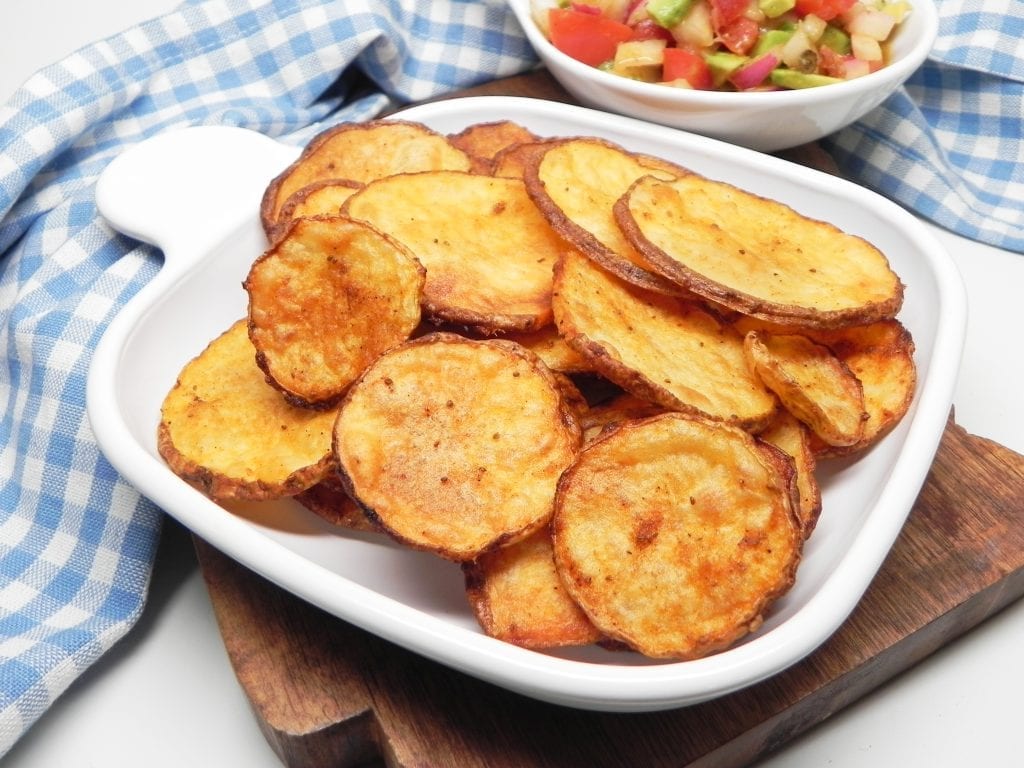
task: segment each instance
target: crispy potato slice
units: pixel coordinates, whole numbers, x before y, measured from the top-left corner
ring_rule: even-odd
[[[517,344],[494,340],[476,341],[452,334],[437,333],[410,341],[380,356],[355,383],[345,397],[334,429],[333,448],[347,492],[361,504],[371,519],[407,545],[456,561],[472,560],[490,548],[518,540],[549,523],[557,479],[572,460],[580,444],[580,430],[572,409],[566,405],[551,373],[538,358]]]
[[[551,322],[551,289],[553,264],[565,246],[532,204],[521,181],[452,171],[435,171],[396,175],[370,183],[346,201],[345,214],[370,223],[406,245],[426,269],[423,308],[433,319],[470,325],[487,330],[534,330]]]
[[[552,528],[555,563],[570,594],[602,632],[653,658],[694,659],[723,649],[760,626],[770,605],[793,585],[803,540],[797,517],[793,465],[782,452],[729,425],[674,413],[621,424],[585,447],[559,482]]]
[[[600,436],[606,429],[627,420],[647,418],[667,412],[664,407],[637,397],[629,393],[623,393],[609,400],[591,407],[580,419],[585,444]]]
[[[539,139],[532,142],[525,142],[509,146],[497,153],[492,162],[492,175],[520,179],[525,181],[527,167],[532,163],[536,163],[535,155],[543,153],[554,140]]]
[[[865,450],[891,431],[905,416],[912,402],[917,382],[917,372],[914,357],[915,346],[910,333],[897,319],[819,334],[817,339],[831,348],[836,355],[853,373],[862,385],[867,416],[861,438],[857,443],[847,446],[816,445],[816,450],[820,456],[847,455]]]
[[[589,401],[571,377],[560,372],[552,371],[552,378],[558,389],[564,404],[574,415],[578,423],[588,414],[590,407]]]
[[[864,239],[846,233],[831,224],[807,218],[786,205],[748,193],[729,184],[692,174],[667,181],[648,176],[639,180],[614,204],[614,215],[625,236],[658,272],[702,297],[741,312],[775,322],[827,328],[892,318],[901,307],[904,287],[883,254]]]
[[[606,269],[626,281],[652,291],[674,295],[685,293],[680,287],[653,271],[643,256],[625,239],[614,218],[613,205],[637,178],[652,174],[665,179],[688,175],[689,171],[660,159],[629,152],[616,144],[597,138],[580,137],[548,141],[539,146],[544,150],[525,154],[523,172],[527,190],[554,229],[576,248]]]
[[[249,333],[257,352],[256,359],[271,383],[296,404],[319,408],[337,402],[351,382],[383,351],[408,338],[420,321],[424,269],[401,244],[369,225],[340,216],[301,218],[291,223],[274,245],[254,262],[243,284],[249,296]]]
[[[744,347],[750,365],[767,387],[773,391],[787,409],[811,428],[818,437],[829,445],[846,446],[856,444],[862,437],[868,415],[865,409],[864,395],[861,383],[845,364],[827,347],[816,343],[806,336],[791,334],[775,334],[762,331],[750,331],[744,339]]]
[[[807,426],[787,410],[781,408],[772,423],[763,431],[759,433],[758,437],[782,450],[794,460],[799,498],[798,514],[804,538],[808,538],[816,525],[822,509],[821,491],[815,474],[816,460],[812,444],[812,434]]]
[[[319,517],[333,525],[348,529],[372,532],[378,532],[380,529],[369,521],[362,509],[345,491],[343,485],[333,472],[321,481],[293,496],[296,501]]]
[[[345,179],[323,179],[300,189],[293,193],[283,204],[280,211],[275,232],[282,231],[287,224],[294,219],[325,214],[330,215],[338,215],[348,197],[364,185],[361,183]]]
[[[537,649],[584,645],[598,642],[602,635],[568,594],[555,567],[550,531],[547,526],[521,541],[487,552],[475,561],[462,564],[468,600],[479,623],[487,635],[523,647]]]
[[[261,200],[260,215],[262,224],[269,237],[273,236],[282,204],[296,191],[318,180],[328,178],[343,178],[362,183],[397,173],[439,169],[471,170],[473,161],[466,153],[452,145],[447,137],[419,123],[400,120],[383,119],[359,123],[345,123],[326,129],[311,140],[296,160],[270,182]]]
[[[566,342],[558,332],[554,325],[548,325],[538,330],[527,332],[510,332],[501,337],[510,341],[514,341],[526,347],[539,356],[551,370],[569,374],[588,373],[593,371],[591,364]]]
[[[536,141],[538,137],[525,126],[510,120],[499,120],[488,122],[476,123],[468,126],[460,132],[449,134],[448,137],[453,146],[460,149],[473,158],[480,161],[480,170],[489,173],[493,172],[495,156],[506,148],[519,143]]]
[[[322,480],[332,470],[331,437],[335,410],[312,411],[291,406],[267,381],[255,362],[256,352],[247,335],[246,320],[237,321],[184,367],[162,405],[158,436],[158,452],[176,474],[215,500],[267,500],[293,495]]]
[[[771,420],[778,402],[749,368],[745,358],[742,338],[728,324],[724,324],[696,303],[643,290],[611,275],[577,252],[564,253],[555,270],[554,314],[559,333],[605,377],[638,397],[661,405],[667,409],[699,414],[752,429],[762,428]]]

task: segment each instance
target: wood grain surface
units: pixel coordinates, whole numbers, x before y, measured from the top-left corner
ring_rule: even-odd
[[[812,655],[790,669],[755,686],[708,703],[665,712],[623,715],[580,711],[531,700],[431,662],[339,620],[281,590],[197,539],[196,548],[228,654],[265,735],[286,766],[346,768],[376,761],[390,767],[499,768],[662,766],[744,766],[849,704],[1024,594],[1024,457],[994,443],[970,435],[950,421],[931,471],[902,533],[861,603],[840,630]]]
[[[293,768],[346,768],[373,764],[392,767],[490,768],[743,766],[766,754],[877,687],[1024,594],[1024,457],[997,444],[968,434],[950,419],[930,473],[899,538],[858,607],[836,634],[804,661],[757,685],[705,704],[657,713],[615,714],[581,711],[531,700],[419,657],[325,613],[269,583],[196,537],[195,544],[228,655],[262,730],[284,764]],[[569,100],[546,74],[539,72],[473,89],[470,94],[498,93]],[[791,159],[829,171],[829,159],[817,147],[807,145],[785,153]]]

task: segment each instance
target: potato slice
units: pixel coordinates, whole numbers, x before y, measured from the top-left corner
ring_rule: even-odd
[[[325,214],[336,215],[340,213],[345,200],[364,185],[358,182],[344,179],[325,179],[313,183],[294,192],[283,204],[280,211],[275,232],[282,231],[288,223],[294,219]]]
[[[401,244],[365,223],[342,217],[324,216],[298,219],[291,223],[274,245],[254,262],[243,284],[249,296],[249,334],[257,351],[256,360],[270,382],[295,404],[322,408],[338,401],[351,382],[383,351],[407,339],[419,323],[424,270]]]
[[[333,446],[347,492],[362,505],[371,519],[407,545],[456,561],[472,560],[490,548],[518,540],[549,523],[557,479],[572,460],[580,444],[580,430],[572,409],[566,405],[552,375],[538,358],[517,344],[494,340],[476,341],[452,334],[437,333],[408,342],[381,356],[356,382],[345,397],[335,426]]]
[[[826,328],[871,322],[893,317],[902,305],[904,287],[883,254],[868,242],[827,223],[810,219],[783,204],[753,195],[731,185],[691,174],[667,181],[650,177],[640,179],[614,204],[615,217],[625,235],[657,272],[700,296],[747,314],[774,322]]]
[[[769,333],[764,331],[751,331],[743,340],[749,363],[768,388],[772,390],[791,413],[809,426],[819,438],[830,445],[847,446],[857,443],[862,437],[865,423],[868,418],[861,383],[845,364],[834,355],[830,349],[802,335]]]
[[[345,214],[368,222],[406,245],[427,270],[423,301],[425,311],[435,320],[460,323],[487,330],[534,330],[551,322],[551,289],[553,264],[565,246],[532,204],[521,181],[452,171],[436,171],[391,176],[371,183],[347,200]]]
[[[215,500],[268,500],[293,495],[324,479],[332,469],[331,438],[335,410],[312,411],[291,406],[267,381],[255,361],[255,350],[248,337],[246,320],[241,319],[213,341],[184,368],[162,404],[158,436],[158,452],[176,474]]]
[[[558,332],[554,325],[548,325],[538,330],[527,332],[511,332],[504,334],[502,338],[519,343],[538,355],[551,370],[569,374],[588,373],[593,371],[591,364],[566,342]]]
[[[601,266],[626,281],[655,292],[677,295],[686,291],[653,271],[642,255],[625,239],[613,215],[613,205],[636,179],[651,173],[665,179],[688,175],[689,171],[658,158],[632,153],[613,143],[597,138],[580,137],[548,141],[541,145],[544,151],[528,153],[524,158],[523,172],[527,190],[554,229],[576,248]]]
[[[758,437],[782,450],[794,460],[799,498],[798,514],[804,539],[809,537],[816,525],[822,509],[821,491],[816,476],[816,459],[812,441],[812,434],[807,426],[787,410],[781,408],[774,420]]]
[[[640,398],[662,405],[666,409],[698,414],[751,429],[763,428],[772,418],[778,402],[748,367],[740,335],[695,303],[637,288],[605,271],[580,254],[571,252],[564,254],[555,271],[554,314],[559,333],[606,378]]]
[[[468,600],[479,623],[487,635],[522,647],[540,649],[591,644],[601,640],[602,635],[568,594],[555,567],[550,531],[545,527],[521,541],[487,552],[476,560],[463,565]]]
[[[584,448],[559,483],[552,527],[555,564],[570,594],[600,631],[653,658],[694,659],[724,649],[760,626],[770,605],[793,585],[803,540],[796,511],[793,463],[780,451],[729,425],[673,413],[621,424]]]
[[[915,346],[910,332],[896,319],[877,323],[818,334],[818,340],[829,347],[857,378],[862,386],[867,417],[861,438],[857,443],[847,446],[817,445],[816,449],[819,455],[827,456],[846,455],[865,450],[891,431],[905,416],[912,402],[917,382],[917,372],[914,357]]]
[[[345,123],[326,129],[311,140],[296,160],[269,183],[261,200],[260,215],[264,230],[272,237],[283,204],[294,192],[318,180],[329,178],[342,178],[364,183],[397,173],[437,169],[471,170],[472,160],[466,153],[452,145],[448,138],[420,123],[398,120],[382,119],[359,123]]]
[[[539,139],[533,142],[525,142],[509,146],[497,153],[492,162],[492,175],[502,177],[516,178],[525,181],[527,167],[537,162],[535,155],[541,154],[547,150],[549,144],[560,139],[547,140]]]
[[[605,402],[593,406],[581,417],[580,421],[584,436],[584,442],[587,443],[597,438],[608,428],[628,420],[647,418],[655,415],[659,415],[667,411],[664,407],[637,397],[628,393],[622,393]]]
[[[538,137],[525,126],[510,120],[499,120],[488,122],[476,123],[468,126],[459,132],[448,135],[451,144],[476,160],[481,161],[479,167],[482,172],[492,173],[496,155],[506,148],[519,143],[536,141]]]
[[[345,491],[343,484],[332,471],[329,475],[319,482],[294,496],[295,501],[322,519],[338,527],[369,532],[378,532],[379,528],[370,522],[361,508]]]

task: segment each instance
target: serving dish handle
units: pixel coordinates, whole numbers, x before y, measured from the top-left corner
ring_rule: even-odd
[[[235,229],[240,217],[234,213],[254,210],[270,180],[297,156],[299,150],[248,129],[213,125],[185,127],[157,135],[122,153],[107,166],[97,183],[96,200],[101,215],[118,231],[160,248],[165,256],[158,279],[160,284],[175,280]]]

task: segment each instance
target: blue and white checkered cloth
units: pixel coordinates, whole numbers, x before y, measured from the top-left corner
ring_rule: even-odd
[[[116,312],[160,267],[154,250],[115,233],[97,216],[92,187],[106,164],[126,147],[173,125],[231,123],[302,144],[317,130],[319,121],[365,120],[391,104],[418,100],[524,70],[535,63],[533,52],[501,0],[412,2],[395,0],[202,0],[185,3],[169,14],[84,49],[31,77],[0,112],[0,343],[7,353],[0,375],[0,741],[1,756],[76,677],[127,632],[142,611],[162,514],[119,478],[97,449],[85,413],[85,380],[95,342]]]
[[[911,77],[904,88],[855,125],[841,131],[824,142],[846,174],[935,223],[968,238],[1024,253],[1024,21],[1024,3],[1019,0],[937,0],[940,18],[939,36],[927,62]]]
[[[117,476],[98,451],[85,415],[85,377],[96,341],[114,314],[160,267],[154,250],[111,231],[96,213],[92,187],[106,164],[126,147],[169,127],[186,124],[241,125],[300,145],[328,123],[367,119],[393,104],[415,101],[533,67],[534,55],[502,0],[192,0],[166,15],[84,49],[32,76],[0,112],[0,341],[7,355],[0,376],[0,753],[4,754],[74,679],[129,630],[143,609],[162,514]],[[1024,5],[1018,0],[940,0],[943,29],[933,57],[903,90],[858,124],[831,137],[827,144],[848,173],[928,218],[959,233],[1024,253],[1024,153],[1020,142],[1024,69]]]

